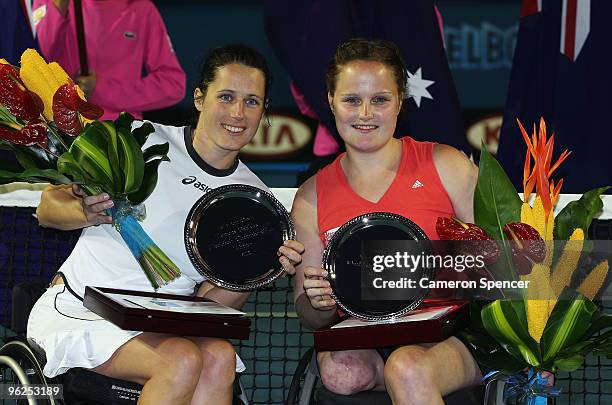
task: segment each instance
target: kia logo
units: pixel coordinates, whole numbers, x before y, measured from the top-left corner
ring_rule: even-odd
[[[270,115],[271,127],[261,125],[253,139],[241,151],[241,155],[249,158],[260,159],[283,159],[301,152],[304,148],[310,144],[313,138],[313,131],[303,120],[291,115],[277,112]]]
[[[467,139],[471,146],[478,150],[480,149],[482,143],[484,143],[488,151],[493,154],[497,153],[499,141],[500,129],[502,124],[503,116],[501,113],[498,113],[483,117],[478,121],[472,124],[467,131]]]

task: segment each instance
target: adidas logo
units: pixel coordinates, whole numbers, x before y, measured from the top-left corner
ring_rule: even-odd
[[[418,180],[416,180],[412,186],[411,188],[414,189],[422,187],[424,187],[424,184],[422,183]]]

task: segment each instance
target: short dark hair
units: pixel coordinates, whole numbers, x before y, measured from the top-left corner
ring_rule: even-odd
[[[349,40],[338,47],[334,55],[330,61],[325,80],[328,92],[333,95],[336,87],[337,77],[342,67],[351,62],[359,60],[374,61],[381,63],[391,69],[394,74],[399,94],[404,96],[407,79],[406,67],[399,48],[393,42],[382,40],[369,40],[361,38],[355,38]]]
[[[211,51],[201,65],[198,87],[205,96],[210,83],[215,80],[217,71],[224,66],[235,63],[254,68],[259,70],[263,73],[265,81],[265,92],[264,97],[267,103],[272,80],[268,66],[263,56],[256,50],[244,44],[232,44],[225,46],[216,48]]]

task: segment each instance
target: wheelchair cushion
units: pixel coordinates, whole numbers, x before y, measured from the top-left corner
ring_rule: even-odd
[[[316,390],[315,395],[316,405],[329,405],[333,404],[342,405],[357,405],[361,404],[368,405],[374,403],[377,405],[392,405],[391,399],[386,392],[372,391],[365,391],[351,395],[342,395],[336,394],[328,390],[323,386],[322,386]]]
[[[74,404],[110,404],[114,405],[135,404],[139,397],[142,386],[132,382],[111,378],[83,368],[73,368],[58,377],[64,385],[64,397],[67,403]]]
[[[40,282],[21,282],[13,286],[12,293],[11,328],[11,329],[19,335],[26,335],[27,323],[31,310],[36,302],[46,290],[48,284]]]
[[[330,405],[334,404],[341,405],[370,405],[374,403],[377,405],[392,405],[391,399],[386,392],[372,391],[366,391],[352,395],[341,395],[335,394],[328,390],[324,386],[320,386],[315,393],[316,405]],[[481,405],[484,400],[484,386],[480,385],[463,389],[448,395],[443,398],[446,405]]]
[[[64,396],[66,404],[77,405],[121,405],[136,404],[142,389],[141,385],[133,382],[111,378],[83,368],[73,368],[56,378],[64,385]],[[241,391],[237,376],[233,389],[233,405],[244,405],[240,398]]]

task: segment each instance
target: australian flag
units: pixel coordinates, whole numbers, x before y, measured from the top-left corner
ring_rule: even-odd
[[[463,150],[468,150],[460,107],[448,64],[432,0],[414,0],[390,3],[367,0],[265,0],[265,26],[268,38],[275,53],[309,103],[322,121],[341,144],[327,100],[324,77],[330,60],[340,44],[351,38],[383,39],[394,42],[401,50],[407,66],[409,92],[398,121],[396,136],[409,135],[418,140],[429,140],[452,145]]]
[[[612,184],[612,52],[612,25],[609,20],[612,13],[612,0],[524,0],[522,5],[520,27],[515,51],[507,103],[501,133],[498,155],[501,162],[517,187],[521,184],[526,147],[516,123],[518,117],[530,133],[533,124],[543,116],[547,124],[547,131],[555,132],[555,148],[557,155],[566,148],[573,152],[555,174],[555,178],[564,178],[563,193],[582,193],[591,189]]]

